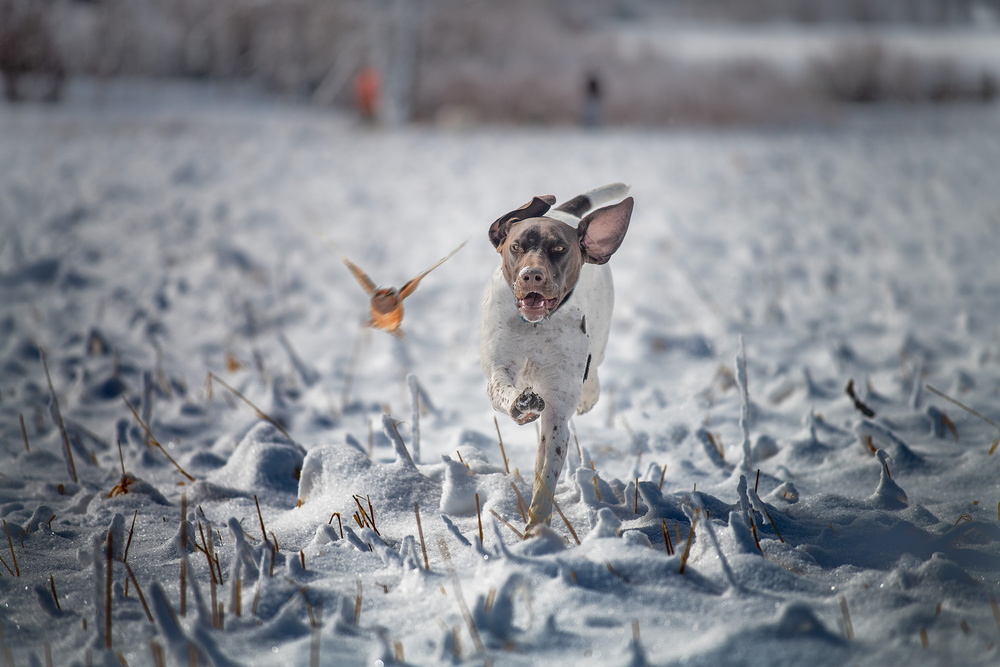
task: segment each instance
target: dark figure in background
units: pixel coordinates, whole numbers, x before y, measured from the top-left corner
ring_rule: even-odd
[[[584,127],[593,128],[601,127],[603,120],[602,97],[600,82],[595,73],[589,73],[586,78],[585,82],[584,95],[582,107],[582,123]]]

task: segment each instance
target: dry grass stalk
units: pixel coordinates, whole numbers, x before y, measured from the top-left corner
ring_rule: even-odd
[[[314,614],[310,606],[310,618],[312,625],[311,631],[310,654],[310,667],[318,667],[321,663],[320,656],[322,618],[322,605],[318,603]],[[306,597],[307,606],[309,604],[308,596]]]
[[[400,664],[405,664],[403,646],[401,642],[395,639],[394,644],[394,649],[395,661]]]
[[[310,626],[314,628],[317,626],[317,621],[312,604],[308,596],[307,588],[301,587],[299,591],[303,598],[305,603],[310,621]]]
[[[223,581],[219,559],[218,553],[214,553],[213,558],[215,563],[217,579],[218,579],[219,585],[223,585]],[[209,544],[210,550],[214,550],[213,539],[210,533],[209,538]]]
[[[846,599],[846,597],[841,593],[838,597],[843,618],[846,638],[851,641],[854,637],[854,633]]]
[[[19,569],[10,534],[9,529],[4,518],[3,523],[6,532],[11,554],[14,565],[14,572],[10,573],[15,576],[20,577]],[[9,567],[6,568],[10,571]],[[6,563],[3,564],[6,566]]]
[[[527,513],[531,520],[533,524],[537,525],[538,523],[531,510],[529,505],[525,504],[521,495],[514,482],[511,482],[511,485],[517,497],[519,503],[524,509]]]
[[[19,413],[20,427],[24,442],[26,452],[30,453],[30,449],[28,437],[26,432],[25,421],[24,423],[23,413]]]
[[[355,601],[354,616],[354,625],[359,627],[362,602],[362,582],[360,576],[357,580],[357,593]]]
[[[455,590],[455,597],[468,628],[474,644],[478,653],[483,653],[485,649],[477,629],[475,622],[469,609],[465,601],[462,591],[460,581],[451,561],[450,553],[444,538],[439,535],[437,538],[439,548],[449,573],[452,579]]]
[[[503,443],[501,434],[496,416],[494,415],[494,422],[498,436],[499,446],[504,464],[506,474],[510,475],[509,466],[509,461],[506,456]],[[23,428],[23,419],[22,421],[22,430]]]
[[[601,500],[600,493],[598,486],[597,472],[594,463],[591,459],[590,466],[594,474],[593,482],[598,502]]]
[[[360,502],[360,498],[355,495],[353,497],[358,507],[360,514],[355,515],[360,517],[359,522],[363,528],[365,525],[369,525],[378,536],[379,532],[375,526],[373,519],[368,514]]]
[[[255,587],[254,597],[253,598],[251,612],[252,615],[256,615],[260,597],[261,583],[263,578],[259,577]]]
[[[544,489],[552,504],[563,521],[577,544],[580,546],[581,542],[576,532],[556,501],[552,492],[548,490],[547,486],[536,472],[536,482]]]
[[[477,511],[477,516],[479,535],[480,545],[484,545],[484,539],[481,515],[480,501],[478,491],[475,496]]]
[[[766,505],[762,501],[759,503],[765,514],[767,518],[768,522],[772,527],[775,532],[781,543],[786,543],[777,528],[767,509]],[[754,494],[758,501],[760,500],[756,493],[756,488]]]
[[[276,421],[264,412],[252,402],[247,397],[220,378],[213,373],[209,371],[209,381],[213,380],[219,382],[228,390],[243,401],[254,410],[256,415],[261,419],[269,423],[281,432],[288,440],[293,440],[289,433]]]
[[[123,560],[127,560],[127,558],[134,532],[134,529],[137,516],[137,508],[134,512],[133,521],[132,521],[126,545],[123,556]]]
[[[938,390],[929,384],[924,384],[927,390],[948,401],[985,422],[1000,430],[1000,424],[990,419],[968,406]],[[990,451],[991,455],[996,447],[996,443],[1000,441],[999,439],[994,444]]]
[[[370,495],[366,495],[366,498],[369,510],[369,515],[371,519],[372,523],[373,529],[375,528],[375,515],[373,507],[370,499]],[[379,532],[376,530],[376,535]]]
[[[122,562],[135,588],[144,610],[150,623],[155,622],[149,609],[141,588],[129,564],[123,560]]]
[[[141,418],[138,413],[125,396],[123,395],[123,400],[133,414],[140,425],[149,437],[150,442],[162,452],[181,474],[183,474],[188,480],[192,482],[196,481],[194,477],[187,473],[167,451],[158,440],[154,437],[149,428]]]
[[[724,447],[721,442],[721,437],[706,430],[705,433],[709,442],[716,451],[723,462],[725,462],[725,452]]]
[[[180,572],[180,616],[186,616],[186,580],[187,560],[182,554]],[[186,492],[183,492],[181,502],[181,547],[182,553],[186,552],[187,540],[187,501]]]
[[[163,647],[159,645],[156,640],[150,637],[149,642],[149,651],[153,656],[153,664],[157,667],[167,667],[167,659],[163,652]]]
[[[400,434],[395,420],[391,418],[388,409],[386,409],[385,414],[389,417],[388,421],[392,426],[396,436],[396,440],[408,460],[412,463],[413,459],[406,446]]]
[[[668,555],[674,555],[674,549],[670,539],[669,533],[666,527],[665,519],[661,519],[661,525],[664,541],[666,551]]]
[[[343,529],[341,520],[341,516],[339,512],[334,512],[331,516],[330,521],[329,519],[328,525],[332,525],[332,521],[335,516],[338,521],[338,525],[340,534],[340,538],[343,539]]]
[[[638,619],[632,619],[632,627],[633,641],[639,642],[640,638],[640,628]]]
[[[219,628],[219,619],[217,615],[217,582],[211,555],[203,527],[199,520],[198,525],[199,532],[201,536],[203,546],[202,550],[204,553],[208,564],[210,575],[210,592],[211,606],[213,618],[212,620],[213,628]],[[212,534],[210,529],[209,534]]]
[[[148,371],[143,374],[144,381],[143,394],[143,421],[148,424],[151,423],[152,415],[152,390],[153,382],[151,373]],[[148,448],[149,444],[149,437],[148,433],[144,439],[144,443]]]
[[[299,553],[301,565],[302,569],[305,570],[306,568],[304,552],[303,550],[300,550]]]
[[[273,530],[270,532],[273,543],[274,549],[276,553],[280,552],[280,551],[276,537],[276,536]]]
[[[121,444],[120,439],[118,439],[117,442],[120,459],[120,463],[122,474],[118,484],[112,488],[107,497],[113,497],[129,493],[128,488],[133,481],[127,475],[125,469]]]
[[[692,545],[695,532],[695,528],[701,511],[696,507],[690,530],[682,557],[679,570],[679,574],[683,574],[685,570],[690,551]]]
[[[517,530],[513,525],[508,522],[500,515],[494,510],[490,509],[490,513],[513,532],[517,535],[519,539],[524,539],[524,534]]]
[[[960,440],[956,425],[944,411],[941,411],[941,420],[942,424],[948,428],[952,434],[955,441],[957,444]]]
[[[579,460],[581,465],[583,464],[582,450],[580,446],[576,431],[574,425],[572,432],[573,437],[576,448],[578,455]]]
[[[665,477],[665,473],[667,468],[667,464],[664,464],[661,470],[661,474],[658,485],[658,489],[662,491],[662,488]]]
[[[637,477],[635,478],[634,497],[634,513],[638,515],[638,495],[639,497],[638,488],[639,478]]]
[[[262,533],[263,540],[265,543],[268,541],[267,534],[261,512],[258,499],[255,493],[254,498],[259,520]]]
[[[756,524],[753,518],[752,512],[751,510],[750,523],[751,527],[752,535],[755,541],[755,544],[761,554],[764,554],[760,544],[757,529]],[[706,509],[706,516],[708,512]]]
[[[61,435],[65,448],[71,475],[74,483],[78,482],[74,461],[66,428],[57,397],[48,368],[44,350],[39,346],[39,354],[42,361],[56,414]]]
[[[484,607],[487,612],[491,611],[493,607],[497,590],[495,587],[491,587],[486,598],[484,603]]]
[[[128,537],[123,555],[123,562],[127,561],[128,552],[130,547],[134,532],[135,523],[137,516],[137,510],[135,510]],[[124,596],[128,598],[128,592],[130,581],[127,577],[126,579],[124,591]]]
[[[107,534],[106,578],[105,597],[105,648],[109,650],[112,648],[112,585],[113,563],[114,541],[113,531],[109,530]]]
[[[420,518],[418,503],[414,501],[414,509],[420,542],[424,561],[425,571],[429,570],[429,565],[426,546]]]
[[[46,667],[52,667],[53,665],[51,649],[50,643],[47,640],[44,644],[44,654]]]
[[[55,585],[54,583],[54,579],[52,575],[50,575],[50,586],[56,608],[61,611],[61,608],[56,591]]]
[[[875,412],[858,398],[855,392],[853,378],[849,380],[844,392],[852,399],[855,408],[859,411],[866,417],[871,418],[875,416]]]
[[[929,647],[929,640],[928,635],[926,629],[922,627],[919,632],[922,647],[925,649]]]

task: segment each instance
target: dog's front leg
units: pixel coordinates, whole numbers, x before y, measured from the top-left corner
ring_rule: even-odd
[[[545,405],[544,400],[529,387],[522,390],[517,389],[509,373],[498,370],[490,374],[488,382],[488,394],[495,409],[507,414],[519,424],[523,425],[537,419],[544,409]]]
[[[556,410],[550,409],[542,412],[541,437],[536,455],[535,468],[535,476],[530,507],[531,515],[525,531],[526,536],[537,524],[548,524],[552,509],[550,494],[554,497],[557,482],[567,453],[569,435],[568,421],[564,415],[558,414]],[[548,493],[539,485],[545,483]]]

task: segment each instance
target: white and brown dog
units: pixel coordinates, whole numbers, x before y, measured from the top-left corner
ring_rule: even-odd
[[[629,187],[621,183],[605,186],[576,197],[551,210],[556,198],[549,196],[535,197],[526,205],[499,218],[490,226],[489,237],[503,261],[487,285],[483,303],[481,349],[481,361],[493,406],[522,425],[541,417],[541,435],[537,452],[528,533],[539,523],[548,523],[552,508],[548,493],[538,484],[541,479],[553,495],[567,451],[569,435],[568,422],[574,412],[585,413],[597,402],[600,390],[597,369],[604,357],[614,300],[611,273],[606,263],[624,240],[634,205],[631,196],[618,203],[594,210],[596,206],[623,198]]]

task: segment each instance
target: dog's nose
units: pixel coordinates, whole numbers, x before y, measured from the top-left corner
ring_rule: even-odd
[[[544,271],[538,267],[526,267],[520,271],[519,276],[520,280],[527,285],[541,284],[545,278]]]

